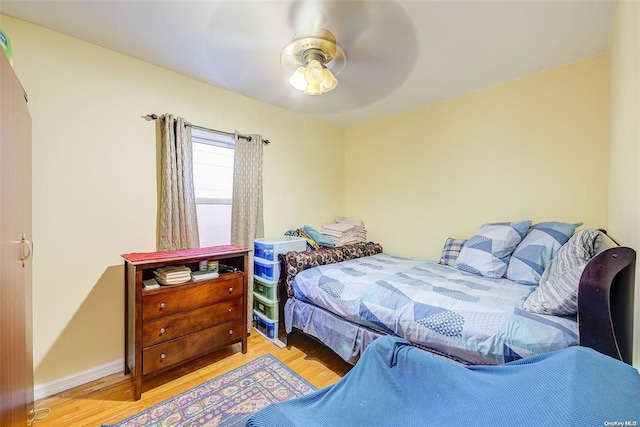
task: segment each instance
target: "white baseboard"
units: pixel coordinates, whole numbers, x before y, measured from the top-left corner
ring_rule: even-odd
[[[124,359],[119,359],[84,371],[45,383],[34,385],[34,399],[37,400],[75,387],[104,377],[112,374],[124,372]]]

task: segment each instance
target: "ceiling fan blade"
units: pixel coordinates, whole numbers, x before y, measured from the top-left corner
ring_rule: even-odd
[[[295,0],[290,3],[288,14],[288,23],[295,36],[312,36],[324,29],[331,31],[339,40],[352,39],[370,25],[368,10],[371,8],[371,2],[362,1],[318,0]]]
[[[245,86],[254,88],[254,84],[265,84],[264,79],[270,76],[278,76],[283,71],[280,62],[280,54],[290,36],[290,30],[286,22],[286,2],[276,1],[246,1],[238,2],[224,1],[218,2],[209,20],[207,31],[208,36],[206,58],[211,62],[215,75],[211,77],[222,85],[241,92]]]
[[[291,3],[288,12],[288,22],[290,27],[293,31],[293,34],[297,36],[311,36],[324,27],[326,19],[325,12],[325,5],[326,1],[315,0],[309,1],[296,0]]]

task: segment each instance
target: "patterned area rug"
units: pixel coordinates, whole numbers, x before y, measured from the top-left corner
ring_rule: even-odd
[[[314,386],[292,371],[272,355],[268,354],[257,359],[175,397],[167,400],[121,422],[104,426],[122,427],[205,426],[209,427],[218,426],[244,426],[246,418],[255,412],[271,403],[291,399],[317,390]]]

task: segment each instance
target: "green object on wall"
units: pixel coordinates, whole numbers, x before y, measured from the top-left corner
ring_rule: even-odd
[[[0,28],[0,44],[8,59],[11,64],[12,61],[12,48],[10,39],[6,33]]]

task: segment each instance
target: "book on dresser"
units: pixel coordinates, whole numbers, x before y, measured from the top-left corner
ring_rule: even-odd
[[[123,254],[125,268],[125,374],[131,374],[134,387],[134,400],[141,399],[143,381],[163,372],[178,375],[185,370],[178,368],[194,360],[228,346],[238,345],[238,350],[246,354],[248,324],[247,291],[248,249],[235,246],[221,246],[177,251]],[[235,271],[227,272],[198,271],[200,262],[212,260],[232,266]],[[169,285],[153,287],[153,281],[159,282],[159,277],[164,277]],[[176,284],[171,282],[183,280],[188,273],[186,281]]]
[[[191,276],[192,280],[197,281],[202,280],[211,279],[219,277],[219,273],[215,271],[211,271],[205,270],[207,271],[195,271],[191,273]]]
[[[160,288],[160,286],[156,280],[155,278],[148,278],[150,279],[145,279],[142,281],[144,290],[151,290]]]

